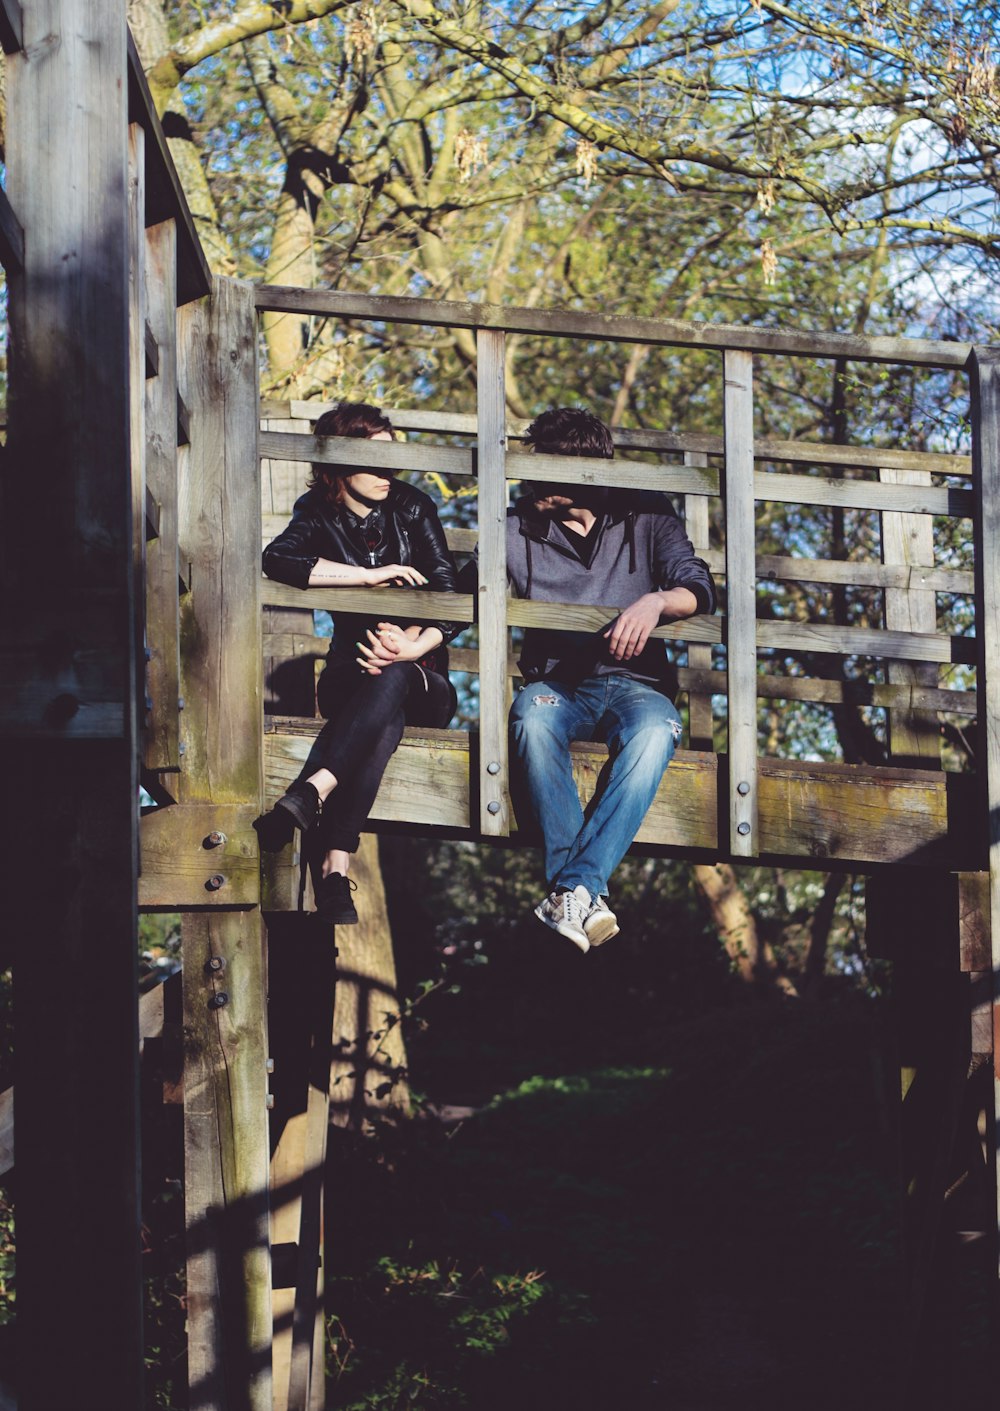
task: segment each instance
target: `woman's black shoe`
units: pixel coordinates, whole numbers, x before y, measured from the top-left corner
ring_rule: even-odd
[[[314,881],[314,891],[316,906],[316,914],[324,923],[333,925],[358,924],[358,915],[351,896],[352,892],[357,890],[356,884],[348,877],[333,871],[326,876]]]
[[[305,833],[313,826],[320,811],[320,800],[315,786],[307,782],[293,784],[269,811],[259,816],[252,824],[258,836],[260,847],[267,852],[277,852],[291,842],[296,826]]]

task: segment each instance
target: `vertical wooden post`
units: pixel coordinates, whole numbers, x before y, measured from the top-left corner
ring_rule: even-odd
[[[506,487],[505,379],[504,370],[505,333],[480,329],[477,338],[478,488],[479,577],[478,600],[480,679],[480,829],[484,836],[508,836],[510,824],[506,712],[507,674]]]
[[[713,746],[712,694],[692,691],[688,693],[689,707],[689,749],[711,751]],[[689,494],[684,498],[685,529],[695,551],[699,556],[709,550],[709,522],[708,501],[706,496]],[[690,643],[687,650],[688,666],[693,669],[711,670],[713,649],[709,645]],[[708,465],[705,454],[689,452],[684,455],[684,465],[699,466]]]
[[[940,767],[940,735],[935,713],[893,708],[888,714],[890,752],[894,762],[915,767]],[[885,564],[920,567],[934,565],[933,520],[927,515],[883,512],[881,516],[882,559]],[[887,630],[933,633],[937,630],[935,593],[924,588],[885,589],[885,626]],[[892,684],[938,686],[937,669],[934,664],[889,661],[888,679]],[[882,468],[879,472],[882,483],[931,485],[930,472]]]
[[[757,854],[757,795],[756,588],[752,360],[750,352],[727,350],[724,355],[724,412],[727,615],[728,737],[730,788],[730,850],[736,857],[751,857]]]
[[[146,230],[147,320],[157,348],[157,373],[146,381],[146,472],[149,491],[158,508],[158,534],[147,546],[146,571],[147,594],[146,645],[149,657],[146,676],[151,707],[144,745],[144,763],[153,772],[179,769],[179,581],[177,499],[178,459],[177,450],[176,223],[170,219]]]
[[[4,894],[9,932],[16,940],[18,1347],[18,1404],[22,1411],[143,1405],[139,1221],[136,958],[137,738],[134,661],[138,611],[133,592],[133,503],[130,483],[128,301],[128,182],[125,21],[121,0],[34,0],[23,9],[23,51],[7,58],[7,193],[25,232],[23,270],[10,272],[10,395],[0,540],[3,580],[5,673],[24,671],[25,688],[3,711],[4,785],[18,824],[6,841]],[[64,1317],[65,1291],[79,1286],[82,1270],[101,1275],[101,1295],[76,1299],[71,1317]],[[30,525],[44,525],[44,573]]]
[[[271,1289],[268,1238],[268,1161],[265,982],[261,917],[257,909],[187,913],[182,918],[185,1050],[185,1182],[188,1255],[189,1376],[192,1404],[227,1411],[271,1411]],[[191,557],[191,592],[185,596],[182,623],[182,745],[181,804],[213,804],[219,831],[227,831],[226,806],[253,804],[261,798],[262,738],[260,632],[257,329],[252,285],[217,278],[210,300],[181,309],[178,322],[180,392],[190,414],[190,447],[179,488],[181,536]]]
[[[987,835],[989,842],[989,909],[991,934],[994,1076],[994,1114],[1000,1109],[1000,995],[1000,348],[974,348],[970,358],[972,405],[973,461],[976,510],[974,521],[977,637],[977,685],[982,785],[987,816]],[[1000,1154],[994,1149],[998,1201],[997,1216],[1000,1224]]]

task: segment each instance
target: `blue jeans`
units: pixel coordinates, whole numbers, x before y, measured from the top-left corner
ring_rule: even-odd
[[[533,822],[542,834],[549,889],[584,886],[592,898],[608,892],[608,878],[629,848],[651,804],[681,735],[680,717],[672,702],[655,688],[621,674],[588,677],[576,684],[542,680],[524,687],[514,701],[510,715],[511,784],[514,807],[522,826]],[[611,754],[585,817],[572,774],[569,743],[582,740],[606,741]]]

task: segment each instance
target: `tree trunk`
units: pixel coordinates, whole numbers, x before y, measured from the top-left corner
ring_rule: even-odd
[[[784,994],[795,998],[798,992],[793,982],[779,972],[773,950],[767,942],[762,942],[753,912],[731,865],[721,862],[714,864],[694,864],[693,871],[695,882],[705,899],[722,944],[730,958],[735,970],[746,983],[776,988]]]

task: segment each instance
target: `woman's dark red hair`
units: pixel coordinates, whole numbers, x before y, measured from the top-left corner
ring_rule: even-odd
[[[319,416],[313,432],[318,436],[334,436],[370,439],[383,431],[393,435],[391,421],[376,406],[362,402],[345,401]],[[318,489],[330,503],[339,503],[342,497],[342,478],[356,469],[313,461],[308,484],[309,489]]]

